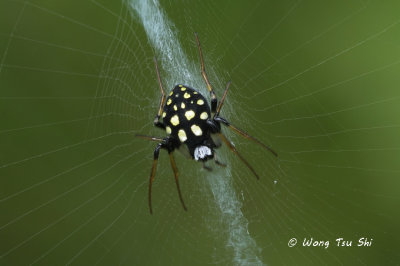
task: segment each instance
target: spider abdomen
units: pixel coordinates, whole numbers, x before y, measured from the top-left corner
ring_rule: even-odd
[[[162,116],[166,129],[167,134],[168,134],[175,139],[187,145],[193,155],[192,149],[198,145],[202,144],[210,135],[209,128],[207,124],[207,120],[210,116],[210,108],[205,98],[196,90],[184,85],[176,85],[167,97]]]

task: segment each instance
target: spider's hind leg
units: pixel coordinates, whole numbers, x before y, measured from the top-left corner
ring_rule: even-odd
[[[178,169],[177,169],[175,161],[173,155],[172,151],[168,151],[171,165],[171,167],[173,170],[176,184],[179,198],[181,202],[181,204],[184,210],[187,211],[187,209],[182,196],[178,179]]]
[[[149,182],[148,195],[148,202],[149,206],[150,214],[152,214],[152,186],[154,179],[157,167],[157,165],[160,149],[163,148],[163,143],[159,143],[156,147],[154,151],[154,155]]]
[[[219,122],[223,124],[233,131],[241,136],[254,142],[270,152],[276,157],[278,157],[278,154],[270,147],[266,145],[260,141],[256,138],[252,136],[240,129],[234,126],[225,119],[221,117],[215,117],[214,120]]]
[[[160,143],[158,143],[154,151],[154,155],[153,162],[150,175],[148,193],[148,199],[150,214],[152,214],[152,186],[156,172],[159,155],[161,149],[164,149],[168,151],[169,156],[172,170],[173,170],[174,175],[178,193],[182,206],[185,211],[187,210],[185,203],[184,203],[180,188],[178,178],[178,170],[173,156],[174,146],[169,137],[163,139]],[[157,139],[159,138],[146,136],[141,135],[137,135],[137,137],[139,137],[153,141],[159,140]]]
[[[212,171],[212,169],[209,165],[208,167],[205,162],[202,162],[202,167],[206,170],[210,172]]]
[[[226,126],[238,134],[245,138],[253,141],[264,148],[271,152],[273,155],[277,157],[278,155],[274,150],[260,141],[256,138],[252,136],[240,129],[234,126],[229,122],[225,119],[219,116],[222,107],[231,83],[230,81],[229,81],[226,86],[224,93],[220,101],[213,119],[214,121],[219,122]]]
[[[222,140],[234,154],[236,154],[239,158],[249,169],[254,174],[257,179],[259,179],[259,177],[258,175],[250,164],[244,158],[237,150],[233,144],[221,133],[219,134]]]
[[[225,167],[228,165],[224,163],[223,163],[220,161],[219,161],[216,153],[214,153],[214,160],[216,164],[220,166]]]

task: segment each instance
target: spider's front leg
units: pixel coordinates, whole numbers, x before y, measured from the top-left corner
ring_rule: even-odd
[[[154,57],[154,61],[157,75],[157,77],[161,92],[162,96],[161,97],[158,111],[154,120],[154,126],[158,127],[165,130],[165,125],[160,120],[163,109],[165,102],[166,97],[165,90],[164,90],[160,75],[158,65],[156,58],[157,57]]]
[[[195,33],[195,36],[198,47],[201,64],[201,73],[204,80],[210,93],[211,99],[211,112],[214,114],[216,112],[217,104],[217,98],[213,88],[210,83],[205,69],[205,66],[203,58],[201,46],[197,33]]]

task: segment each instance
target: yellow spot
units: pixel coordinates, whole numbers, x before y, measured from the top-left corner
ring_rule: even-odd
[[[207,112],[202,112],[204,113],[201,113],[200,117],[202,120],[206,120],[208,117],[208,116]]]
[[[176,95],[175,93],[175,97],[179,97],[179,96],[178,92]]]
[[[191,95],[189,93],[185,92],[184,97],[186,99],[191,97]]]
[[[202,134],[202,131],[200,127],[195,124],[191,126],[191,129],[194,134],[194,135],[199,136],[203,135]]]
[[[193,104],[193,101],[191,101],[191,104]]]
[[[204,103],[205,102],[201,99],[200,98],[197,102],[198,105],[203,105]]]
[[[182,129],[181,128],[178,132],[178,136],[181,142],[183,142],[187,140],[187,137],[185,131]]]
[[[170,105],[172,101],[170,97],[167,102],[167,105]]]
[[[177,111],[177,107],[178,106],[174,105],[173,108],[176,112]]]
[[[181,91],[185,91],[187,89],[185,87],[181,87]]]
[[[163,118],[165,118],[166,114],[166,112],[163,112],[162,115]]]
[[[167,134],[171,134],[171,128],[168,126],[166,126],[166,132]]]
[[[181,108],[184,109],[185,107],[185,103],[182,102],[181,104]]]
[[[172,90],[169,94],[170,97],[173,93],[173,92]]]
[[[182,87],[181,83],[179,86],[180,87]]]
[[[198,94],[198,92],[196,91],[192,92],[195,94]]]
[[[179,123],[179,117],[176,115],[175,115],[171,117],[170,121],[173,126],[177,126]]]
[[[185,113],[185,117],[186,115],[187,120],[191,120],[195,115],[194,111],[192,110],[187,111]]]

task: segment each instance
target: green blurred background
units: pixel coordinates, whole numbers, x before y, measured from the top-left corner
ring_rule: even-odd
[[[0,0],[0,265],[96,265],[203,265],[207,264],[334,265],[390,265],[399,263],[400,173],[400,81],[400,1],[182,1],[138,1],[72,0],[68,1],[34,0],[24,1]],[[225,130],[227,134],[260,175],[259,181],[225,148],[220,149],[221,158],[230,166],[208,173],[197,163],[176,155],[183,195],[189,210],[185,213],[180,205],[167,156],[162,152],[153,191],[153,215],[148,214],[147,185],[155,144],[134,138],[135,133],[164,136],[152,123],[160,97],[153,64],[153,56],[158,55],[162,75],[168,90],[177,83],[185,83],[206,92],[200,76],[198,55],[193,33],[198,31],[203,47],[207,69],[219,97],[227,80],[233,81],[223,112],[225,117],[272,147],[280,154],[278,160],[259,147]],[[151,42],[140,14],[131,7],[140,4],[157,7],[166,20],[162,23],[175,33],[169,36],[162,31],[156,36],[170,42],[162,51]],[[331,242],[328,248],[302,246],[304,238]],[[338,237],[353,241],[353,247],[335,247]],[[356,247],[361,236],[373,241],[371,247]],[[168,58],[178,46],[186,58]],[[299,240],[295,247],[287,247],[291,238]],[[193,82],[182,75],[185,69],[193,76]],[[150,12],[147,20],[159,23]],[[175,67],[166,67],[169,62],[176,62]]]

